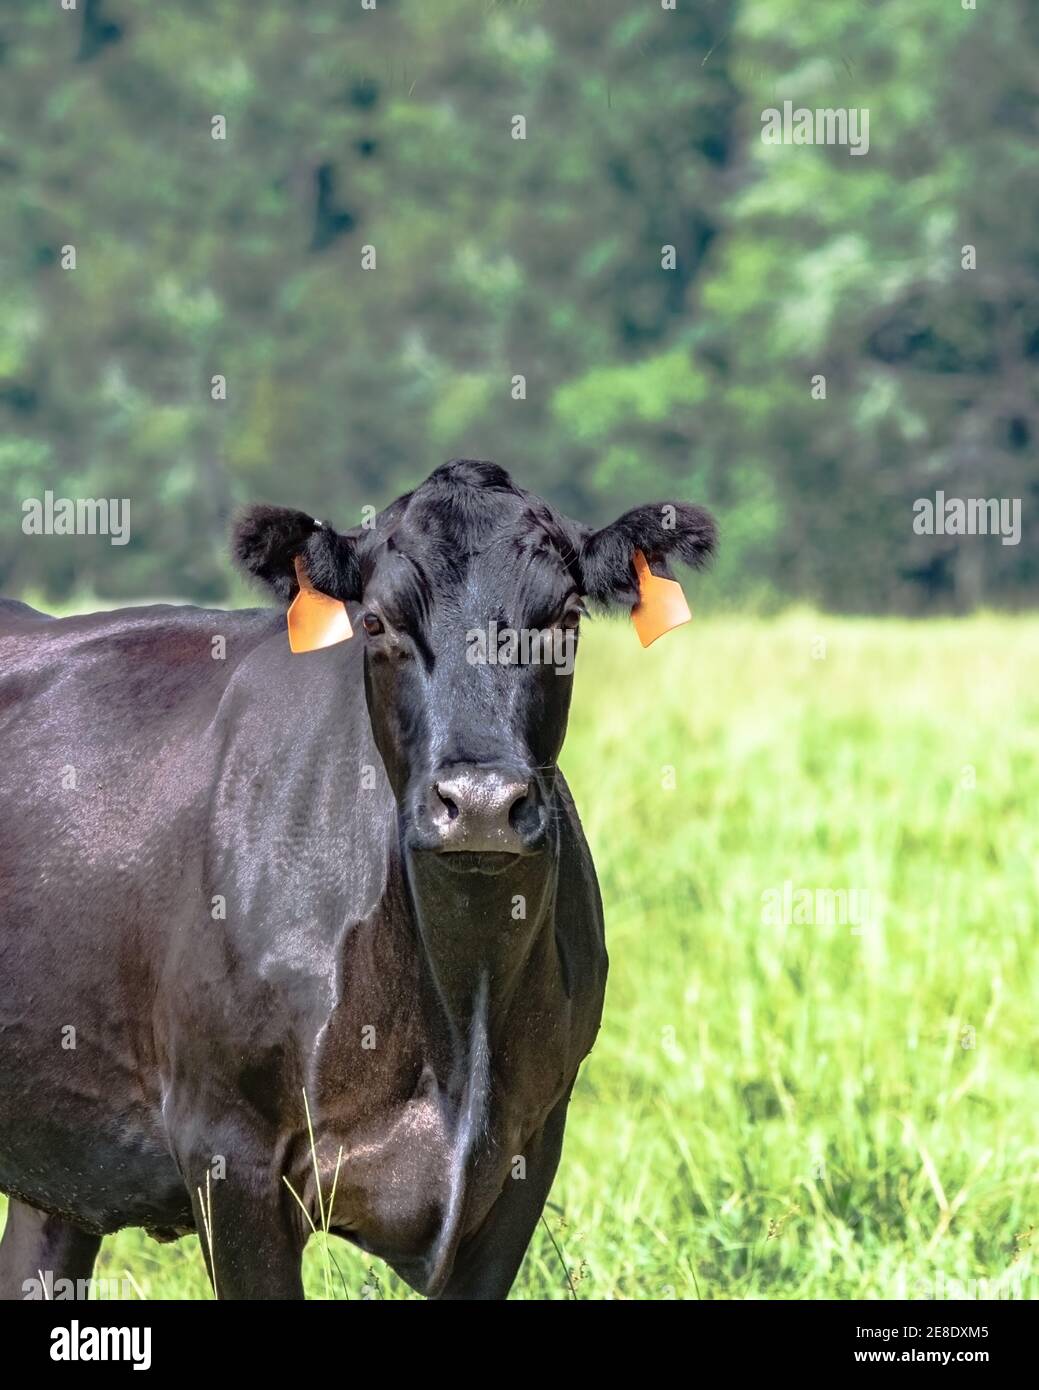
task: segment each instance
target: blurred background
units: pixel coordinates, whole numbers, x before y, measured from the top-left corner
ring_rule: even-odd
[[[54,3],[11,7],[0,16],[0,362],[0,589],[53,605],[173,597],[214,603],[237,597],[226,561],[226,527],[235,504],[252,499],[295,505],[349,526],[454,456],[490,457],[578,518],[603,522],[634,502],[678,495],[708,502],[723,521],[723,556],[703,600],[767,609],[797,600],[832,611],[926,613],[1033,604],[1039,591],[1035,438],[1039,423],[1039,114],[1039,7],[1027,0],[964,9],[956,0],[684,0],[672,11],[655,0],[380,0],[372,11],[342,0],[79,0],[72,11]],[[30,540],[21,534],[21,501],[50,489],[58,496],[131,498],[132,541],[120,550],[95,537]],[[1022,543],[913,534],[912,501],[941,489],[954,496],[1022,498]],[[761,112],[783,104],[870,109],[870,149],[763,144]],[[963,269],[963,246],[975,247],[976,269]]]

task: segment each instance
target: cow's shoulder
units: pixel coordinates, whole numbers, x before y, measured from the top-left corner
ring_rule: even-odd
[[[0,611],[0,712],[35,702],[50,703],[49,696],[60,694],[66,717],[83,706],[96,707],[101,717],[146,720],[192,703],[225,685],[232,671],[260,645],[284,630],[284,615],[274,610],[210,610],[184,605],[157,604],[51,619],[24,605],[7,600]]]
[[[19,600],[0,596],[0,631],[6,630],[8,624],[14,627],[30,622],[42,621],[47,622],[53,621],[52,616],[42,612]]]

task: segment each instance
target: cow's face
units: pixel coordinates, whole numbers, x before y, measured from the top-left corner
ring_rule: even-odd
[[[437,470],[421,487],[388,507],[371,526],[342,534],[300,513],[269,508],[252,508],[238,524],[234,546],[239,563],[287,599],[296,592],[294,557],[300,556],[313,585],[323,592],[354,605],[355,641],[363,642],[366,697],[374,736],[398,803],[405,849],[452,872],[500,873],[551,845],[556,762],[564,740],[580,626],[587,602],[632,604],[638,596],[632,558],[641,549],[655,571],[665,574],[668,554],[701,565],[713,547],[714,525],[702,509],[680,503],[640,507],[600,531],[570,521],[518,487],[494,464],[458,460]]]

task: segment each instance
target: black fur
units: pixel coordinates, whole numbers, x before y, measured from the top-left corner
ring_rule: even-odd
[[[356,533],[342,534],[300,511],[258,504],[243,510],[234,524],[231,547],[234,561],[241,570],[264,583],[283,601],[290,601],[297,589],[294,561],[297,555],[303,556],[306,570],[312,584],[321,591],[344,601],[360,600],[361,582]]]
[[[633,564],[634,550],[642,550],[654,574],[674,578],[668,561],[675,559],[697,569],[705,567],[714,552],[717,534],[714,520],[707,511],[695,504],[662,502],[633,508],[610,525],[592,534],[586,541],[581,553],[581,567],[585,594],[596,603],[634,603],[637,597],[637,585]]]

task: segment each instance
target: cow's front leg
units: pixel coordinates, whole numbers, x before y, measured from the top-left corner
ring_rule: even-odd
[[[303,1215],[269,1155],[246,1154],[228,1144],[229,1152],[214,1154],[182,1165],[188,1181],[197,1230],[210,1280],[218,1299],[296,1300],[304,1298],[300,1263],[308,1231]]]
[[[460,1246],[451,1275],[439,1297],[443,1299],[497,1300],[506,1297],[519,1269],[551,1188],[560,1158],[569,1097],[569,1092],[556,1106],[524,1150],[525,1176],[508,1178],[501,1194],[478,1231]]]
[[[12,1198],[8,1205],[6,1226],[0,1245],[0,1299],[53,1298],[57,1281],[71,1281],[75,1297],[87,1298],[89,1283],[101,1242],[100,1236],[86,1232],[61,1218],[44,1213]]]

